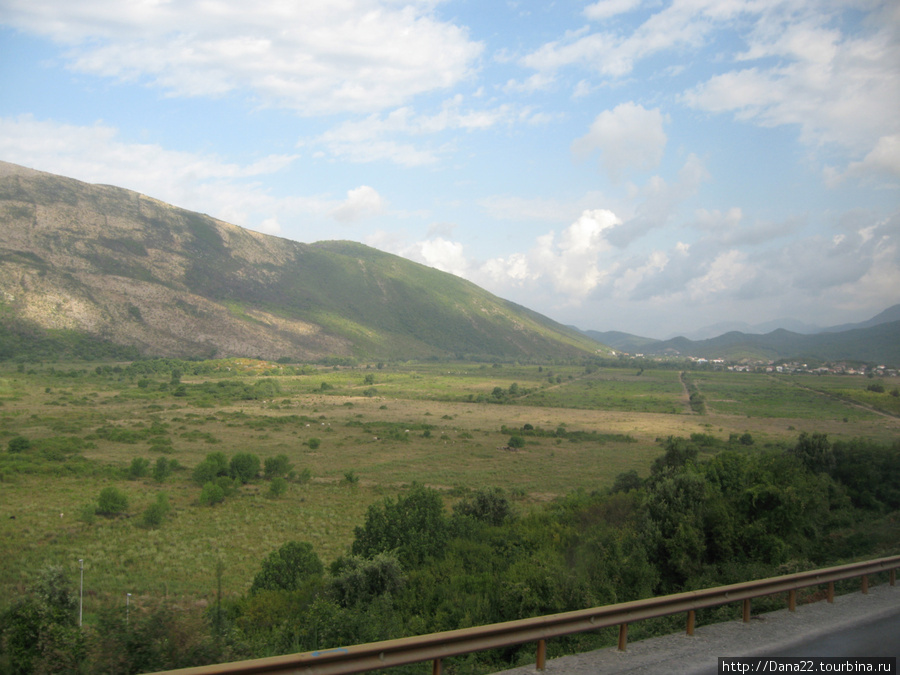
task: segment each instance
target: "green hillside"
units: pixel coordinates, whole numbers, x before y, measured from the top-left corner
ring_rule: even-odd
[[[493,295],[463,279],[354,242],[336,241],[305,244],[253,232],[116,187],[93,185],[0,162],[0,308],[5,349],[0,349],[0,358],[9,358],[42,344],[40,352],[130,354],[202,358],[232,356],[309,359],[327,357],[380,358],[567,359],[592,354],[602,347],[585,335]]]

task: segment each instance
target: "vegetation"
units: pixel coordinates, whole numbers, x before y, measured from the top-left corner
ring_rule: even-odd
[[[351,644],[561,611],[816,567],[900,551],[900,433],[890,410],[892,380],[877,392],[867,377],[766,375],[683,370],[601,366],[595,361],[544,364],[448,362],[311,365],[240,359],[194,362],[159,360],[124,363],[28,363],[0,369],[0,536],[7,546],[0,568],[0,672],[139,672]],[[509,648],[445,664],[448,672],[492,672],[534,656]],[[552,650],[585,649],[615,641],[604,632],[552,641]],[[80,558],[85,562],[84,626],[79,629],[73,604]],[[632,638],[671,629],[663,619],[632,625]],[[699,621],[729,619],[736,608],[700,612]],[[688,399],[687,387],[704,398],[705,412],[698,415]],[[364,395],[374,380],[378,395]]]

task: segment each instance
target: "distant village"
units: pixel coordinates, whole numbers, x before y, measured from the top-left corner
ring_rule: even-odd
[[[857,363],[839,362],[828,363],[812,366],[802,362],[749,361],[743,360],[737,364],[721,358],[709,359],[702,357],[682,357],[693,363],[698,367],[735,372],[805,374],[836,374],[881,377],[900,377],[900,369],[879,365],[870,365]],[[643,354],[619,354],[633,358],[644,358],[663,361],[672,358],[661,356],[647,356]]]

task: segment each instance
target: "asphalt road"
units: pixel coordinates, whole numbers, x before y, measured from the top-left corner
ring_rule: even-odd
[[[900,586],[884,585],[870,587],[869,594],[855,593],[836,597],[833,605],[824,601],[800,606],[792,613],[786,609],[752,617],[748,624],[738,621],[699,627],[693,636],[677,634],[629,643],[626,652],[619,652],[614,647],[587,653],[548,660],[545,672],[550,675],[596,675],[600,673],[668,673],[684,675],[705,675],[718,673],[718,657],[766,656],[824,657],[829,656],[900,656]],[[534,675],[537,671],[533,665],[503,671],[502,675]]]

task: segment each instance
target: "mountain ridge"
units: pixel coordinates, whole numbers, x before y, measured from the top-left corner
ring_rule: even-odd
[[[355,242],[332,241],[307,244],[258,233],[118,187],[92,184],[0,162],[0,315],[11,332],[69,331],[133,350],[142,355],[199,358],[245,356],[307,360],[333,356],[363,358],[435,358],[467,356],[482,359],[546,359],[582,357],[604,349],[588,337],[532,311],[491,294],[468,281]]]
[[[764,334],[749,334],[738,331],[730,331],[713,338],[694,340],[681,336],[664,340],[655,340],[617,331],[584,331],[593,338],[621,352],[651,355],[675,355],[691,357],[720,358],[734,361],[743,360],[761,360],[772,361],[794,359],[821,361],[851,361],[874,362],[895,366],[900,365],[900,320],[894,318],[900,311],[900,305],[894,305],[867,321],[823,330],[814,334],[801,334],[780,328]]]

